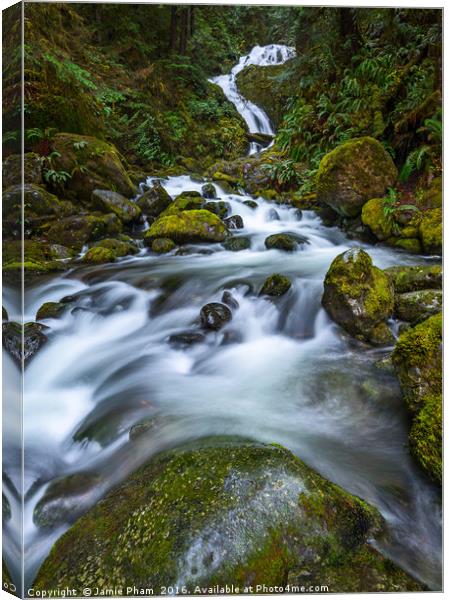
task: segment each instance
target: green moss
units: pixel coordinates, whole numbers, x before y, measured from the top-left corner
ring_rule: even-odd
[[[379,269],[373,265],[370,257],[365,251],[355,248],[337,256],[332,263],[326,275],[324,283],[323,305],[332,318],[350,333],[362,339],[378,343],[379,331],[374,329],[392,315],[394,302],[392,286],[387,276]]]
[[[118,234],[122,229],[122,224],[115,214],[101,215],[97,213],[92,215],[83,215],[61,219],[55,222],[53,221],[42,227],[41,229],[48,239],[55,243],[64,245],[77,251],[80,251],[83,245],[90,241],[95,241],[105,236]]]
[[[440,265],[421,265],[417,266],[396,266],[390,267],[384,270],[394,287],[395,293],[402,293],[426,289],[441,289],[442,285],[442,269]]]
[[[443,226],[442,215],[442,208],[435,208],[423,213],[422,219],[419,228],[419,232],[424,251],[430,254],[442,254],[442,230]]]
[[[38,321],[49,318],[53,319],[58,318],[62,315],[66,308],[65,304],[58,302],[46,302],[41,306],[37,312],[36,316],[36,320]]]
[[[349,217],[357,216],[361,211],[363,206],[369,199],[382,197],[389,186],[393,185],[397,177],[397,171],[391,158],[380,143],[372,137],[364,137],[350,140],[340,145],[323,157],[320,163],[316,179],[317,201],[326,204],[342,216]]]
[[[177,243],[202,242],[220,242],[225,240],[226,236],[226,228],[222,221],[214,214],[206,210],[189,210],[176,215],[162,217],[152,224],[150,228],[145,235],[145,241],[149,244],[157,238],[167,238],[172,240]]]
[[[411,449],[421,466],[437,481],[441,481],[441,453],[442,426],[441,413],[442,391],[442,317],[441,313],[432,317],[403,333],[399,338],[392,356],[393,363],[399,380],[406,404],[412,415],[412,426],[409,437]]]
[[[415,324],[422,321],[435,314],[441,312],[442,308],[442,291],[438,290],[418,290],[395,295],[395,314],[397,318]]]
[[[407,238],[396,238],[394,237],[387,240],[387,244],[394,247],[402,249],[410,253],[417,254],[422,254],[422,248],[421,243],[419,239]]]
[[[158,238],[153,241],[151,245],[151,249],[153,252],[161,254],[170,252],[176,247],[175,243],[170,239],[166,238]]]
[[[332,566],[351,564],[352,557],[382,526],[382,519],[376,510],[320,477],[284,448],[222,438],[198,441],[183,448],[161,454],[136,472],[123,484],[111,492],[58,540],[42,567],[34,584],[35,589],[69,586],[124,586],[153,587],[157,595],[161,586],[180,582],[189,586],[222,584],[249,585],[256,583],[284,584],[290,571],[297,569],[323,571]]]
[[[273,274],[268,277],[265,281],[261,289],[260,295],[265,295],[273,297],[283,296],[291,287],[291,282],[286,276],[279,274]]]
[[[380,240],[384,240],[391,237],[393,233],[393,225],[390,219],[387,218],[384,212],[384,198],[373,198],[363,205],[361,217],[363,224],[369,227],[372,233]]]
[[[19,275],[23,267],[25,273],[36,274],[44,273],[63,270],[68,268],[69,264],[56,260],[60,257],[57,250],[53,245],[41,240],[24,240],[23,246],[24,260],[22,263],[22,243],[19,241],[3,241],[3,262],[2,267],[4,272]]]
[[[193,196],[181,194],[170,204],[170,206],[163,211],[160,216],[163,217],[167,216],[176,215],[183,211],[190,210],[199,210],[202,208],[204,201],[200,196]]]
[[[116,260],[116,253],[111,249],[98,246],[89,249],[83,257],[81,262],[92,264],[97,264],[113,262]]]

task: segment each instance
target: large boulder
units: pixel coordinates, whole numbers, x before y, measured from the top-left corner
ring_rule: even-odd
[[[187,210],[199,210],[203,208],[204,202],[203,198],[200,196],[193,196],[181,194],[160,214],[161,217],[175,215]]]
[[[136,589],[152,588],[154,595],[160,595],[164,586],[177,586],[184,593],[194,593],[196,586],[224,586],[232,584],[242,591],[246,585],[286,586],[290,577],[314,574],[310,583],[320,584],[331,570],[344,572],[347,567],[357,573],[361,591],[377,591],[379,583],[383,582],[383,591],[413,590],[421,588],[417,583],[369,546],[368,540],[382,530],[383,520],[377,510],[322,478],[282,447],[223,438],[205,440],[161,454],[143,466],[90,510],[56,542],[41,568],[33,585],[35,591],[67,588],[94,588],[100,584],[106,588],[122,587],[124,595],[133,595]],[[341,576],[332,591],[346,591],[346,583]]]
[[[308,242],[307,238],[298,234],[284,233],[280,233],[276,234],[273,234],[267,237],[264,242],[267,249],[276,249],[285,251],[290,252],[295,251],[299,245],[305,244],[309,243]]]
[[[63,270],[69,267],[69,263],[62,259],[68,259],[72,257],[74,253],[70,248],[57,244],[52,244],[43,239],[31,240],[23,240],[23,242],[14,240],[12,241],[4,241],[2,245],[3,251],[3,261],[2,268],[4,274],[10,274],[16,277],[21,275],[22,268],[28,276],[28,274],[38,274]],[[23,261],[22,258],[22,249],[23,251]]]
[[[136,203],[142,212],[147,216],[156,218],[166,209],[172,204],[172,197],[168,194],[159,181],[156,181],[151,188],[136,200]]]
[[[2,325],[3,336],[2,341],[4,347],[12,357],[15,362],[21,367],[23,362],[26,365],[41,347],[46,343],[48,339],[44,332],[47,328],[46,326],[33,322],[22,324],[15,322],[7,322]],[[23,337],[23,346],[22,343],[22,335]]]
[[[359,215],[364,204],[370,199],[383,197],[388,187],[393,185],[397,177],[397,170],[390,156],[378,141],[370,137],[364,137],[351,140],[338,146],[321,160],[317,176],[317,201],[327,205],[340,215],[346,217],[353,217]]]
[[[412,425],[409,436],[411,450],[424,470],[435,480],[441,482],[442,471],[442,313],[431,317],[413,328],[406,331],[400,336],[392,355],[393,362],[401,387],[406,405],[412,415]]]
[[[396,266],[390,267],[384,270],[393,285],[396,294],[428,289],[442,289],[442,269],[440,265],[418,265],[416,266]]]
[[[226,236],[226,228],[222,221],[215,215],[206,210],[188,210],[178,214],[159,218],[150,228],[145,235],[145,242],[150,245],[155,238],[168,238],[179,244],[194,242],[221,242],[225,240]]]
[[[359,339],[373,343],[382,343],[389,340],[385,321],[393,314],[394,300],[393,288],[387,275],[382,271],[373,265],[371,258],[365,251],[359,248],[353,248],[337,256],[332,263],[325,277],[322,303],[331,318],[351,334]]]
[[[122,231],[122,224],[114,212],[106,215],[83,215],[70,217],[49,223],[48,227],[43,230],[48,240],[54,243],[63,245],[80,252],[83,245],[91,241],[95,241],[105,236],[116,235]]]
[[[385,204],[385,198],[372,198],[363,205],[361,215],[362,223],[369,228],[376,238],[382,241],[392,237],[394,232],[395,224],[394,219],[388,218],[384,210]]]
[[[114,213],[125,225],[139,220],[141,213],[140,209],[135,202],[130,201],[122,195],[116,192],[105,190],[94,190],[91,195],[92,205],[93,209],[106,213]]]
[[[67,133],[59,133],[54,136],[51,141],[53,152],[57,152],[59,156],[55,155],[52,159],[52,165],[55,170],[62,170],[72,175],[65,183],[65,187],[83,199],[89,201],[92,193],[96,189],[113,189],[127,197],[135,196],[136,189],[126,170],[121,156],[114,145],[90,136]]]

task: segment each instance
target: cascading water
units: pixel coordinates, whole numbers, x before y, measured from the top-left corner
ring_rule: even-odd
[[[183,253],[158,256],[144,250],[110,265],[81,267],[27,286],[25,320],[34,320],[41,303],[73,295],[73,307],[62,318],[44,321],[50,327],[49,340],[27,366],[25,380],[24,431],[26,460],[24,536],[26,549],[26,586],[30,583],[53,543],[70,525],[68,518],[55,528],[37,527],[32,516],[49,483],[66,475],[82,473],[95,474],[95,484],[66,500],[67,515],[87,509],[127,474],[158,451],[204,436],[231,434],[283,444],[326,477],[378,507],[389,524],[390,538],[377,542],[382,551],[433,589],[439,589],[441,567],[441,519],[438,490],[425,479],[410,457],[406,447],[408,420],[395,378],[374,366],[382,352],[349,342],[320,306],[324,276],[334,257],[359,242],[349,241],[340,230],[325,227],[313,212],[298,213],[294,208],[274,205],[256,197],[257,209],[243,203],[253,198],[242,193],[228,193],[217,185],[218,197],[229,203],[232,213],[242,215],[245,227],[236,234],[250,237],[250,248],[239,252],[226,251],[220,244],[188,246]],[[230,290],[239,304],[230,323],[222,331],[208,333],[202,342],[187,348],[170,345],[169,336],[194,329],[202,305],[220,300],[224,290]],[[6,491],[13,513],[5,528],[4,549],[14,572],[14,548],[8,532],[20,526],[18,501],[14,491],[18,470],[13,457],[5,456]],[[292,279],[292,290],[274,303],[257,295],[264,278],[279,271]],[[264,239],[270,234],[289,231],[308,238],[301,250],[288,254],[265,248]],[[381,246],[368,247],[376,266],[414,264],[428,260]],[[134,446],[128,438],[131,426],[151,416],[157,425],[145,445]],[[202,185],[187,175],[161,181],[172,198],[187,190],[200,191]],[[5,355],[4,380],[17,370],[13,362]],[[13,299],[6,295],[8,313],[14,318]],[[5,411],[17,410],[7,404]]]
[[[260,133],[274,136],[275,132],[268,116],[262,109],[246,99],[239,93],[236,80],[237,76],[242,70],[250,65],[265,66],[282,64],[295,56],[295,48],[282,45],[273,44],[265,47],[255,46],[248,55],[241,57],[238,63],[233,68],[230,73],[212,78],[211,82],[215,83],[221,87],[228,100],[233,103],[236,108],[246,122],[250,133]],[[261,144],[251,141],[250,146],[249,154],[253,154],[257,152],[262,148]]]

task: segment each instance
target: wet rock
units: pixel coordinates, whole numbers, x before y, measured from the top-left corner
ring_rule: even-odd
[[[108,248],[104,248],[100,246],[91,248],[85,253],[82,259],[82,263],[93,264],[102,264],[111,263],[116,260],[116,255],[113,250]]]
[[[2,320],[4,321],[8,321],[9,319],[7,311],[5,308],[5,307],[2,306]]]
[[[77,251],[81,250],[82,246],[91,241],[96,241],[103,237],[116,235],[120,233],[122,229],[122,223],[114,213],[104,215],[82,215],[61,219],[56,222],[52,223],[46,232],[47,237],[54,243],[59,244]]]
[[[368,227],[378,240],[385,240],[391,237],[394,232],[395,222],[390,218],[388,218],[384,211],[385,199],[383,198],[372,198],[363,205],[361,216],[363,224]]]
[[[9,501],[7,497],[3,492],[2,495],[2,521],[5,522],[9,521],[11,517],[11,507]]]
[[[392,355],[392,359],[401,387],[405,403],[412,417],[412,425],[409,435],[409,439],[411,450],[420,465],[434,480],[441,482],[442,474],[442,313],[430,318],[401,334]]]
[[[229,308],[224,304],[213,302],[202,307],[200,314],[201,325],[206,329],[218,330],[225,326],[232,318],[232,314]]]
[[[22,327],[20,323],[14,322],[8,322],[2,324],[3,336],[3,346],[9,353],[17,364],[21,367],[22,357],[26,366],[40,348],[46,343],[48,339],[44,332],[48,328],[38,323],[31,322],[24,324],[23,329],[24,342],[22,354]]]
[[[233,329],[234,330],[228,330],[223,333],[223,338],[221,344],[222,346],[241,343],[243,340],[243,336],[241,332]]]
[[[161,217],[173,215],[176,215],[184,211],[191,210],[198,210],[203,208],[204,201],[201,196],[193,196],[189,195],[181,194],[170,205],[170,206],[163,211],[160,216]]]
[[[241,251],[250,248],[251,244],[251,238],[244,236],[243,237],[239,236],[240,237],[232,237],[226,240],[223,245],[226,250],[233,251]]]
[[[265,281],[260,291],[260,295],[265,295],[273,297],[278,297],[283,295],[289,290],[291,286],[291,282],[286,276],[279,274],[273,274],[268,277]]]
[[[22,207],[22,190],[23,192],[23,197],[26,208],[26,216],[27,220],[35,221],[38,217],[51,216],[63,216],[68,212],[67,209],[70,203],[66,204],[60,201],[55,195],[50,193],[44,188],[35,184],[27,184],[22,188],[21,184],[8,188],[3,195],[3,214],[5,219],[14,218],[20,218]]]
[[[295,251],[298,247],[300,245],[308,243],[307,238],[298,234],[281,233],[279,234],[275,234],[268,236],[265,240],[265,245],[267,249],[276,249],[285,251],[290,252]]]
[[[384,270],[392,283],[396,293],[402,293],[428,289],[442,289],[442,269],[440,265],[435,265],[429,266],[419,265],[417,266],[396,266],[390,267]]]
[[[224,222],[227,228],[231,230],[240,229],[244,228],[243,218],[239,215],[232,215],[232,216],[225,219],[224,218]]]
[[[235,298],[230,291],[226,290],[225,290],[222,295],[221,302],[225,304],[231,308],[232,309],[237,309],[239,308],[239,304],[237,300]]]
[[[352,335],[360,339],[374,343],[383,343],[387,334],[385,322],[393,313],[394,300],[393,289],[388,277],[385,273],[373,265],[370,256],[363,250],[359,248],[354,248],[337,256],[332,263],[325,277],[322,303],[331,318]]]
[[[156,253],[161,254],[167,253],[171,251],[176,248],[176,244],[170,239],[166,238],[158,238],[153,241],[151,245],[151,250]]]
[[[66,523],[73,523],[90,507],[91,501],[96,489],[102,481],[99,475],[91,473],[78,473],[63,478],[53,482],[49,485],[46,491],[35,507],[33,515],[33,521],[38,527],[45,528],[53,528]]]
[[[203,333],[195,331],[186,331],[170,335],[168,340],[171,345],[177,348],[183,348],[191,346],[195,344],[201,343],[205,341],[205,336]]]
[[[136,200],[136,202],[142,213],[150,217],[157,217],[166,209],[171,205],[172,199],[163,187],[159,181],[156,181],[152,187]]]
[[[392,237],[385,242],[390,246],[400,249],[412,254],[421,254],[423,251],[420,239],[410,238],[400,238]]]
[[[222,221],[215,215],[206,210],[189,210],[176,215],[159,218],[150,228],[146,233],[144,238],[146,243],[151,244],[156,238],[168,238],[179,244],[201,242],[221,242],[225,240],[226,236],[226,228]]]
[[[258,208],[259,205],[256,201],[252,200],[246,200],[242,203],[250,208],[254,209]]]
[[[351,217],[359,215],[364,204],[370,199],[384,197],[388,187],[393,185],[397,177],[397,170],[391,158],[379,141],[370,137],[363,137],[347,141],[338,146],[321,160],[316,181],[317,201],[330,207],[340,215],[346,217]]]
[[[70,265],[57,259],[61,256],[61,246],[50,244],[45,240],[33,239],[35,240],[24,240],[23,243],[17,240],[9,241],[3,241],[3,273],[19,277],[19,279],[23,268],[26,275],[31,275],[64,270]],[[74,254],[72,250],[64,248],[70,256]],[[22,249],[24,254],[22,262]]]
[[[18,154],[12,154],[4,159],[2,167],[2,185],[4,189],[14,186],[22,186],[22,155]],[[23,154],[24,170],[24,181],[25,185],[30,184],[34,184],[39,185],[43,183],[42,178],[42,159],[38,154],[31,152]]]
[[[376,575],[382,576],[383,590],[419,589],[415,582],[370,547],[368,541],[383,531],[384,522],[377,510],[322,478],[281,446],[260,444],[231,438],[210,438],[160,454],[138,470],[91,509],[56,543],[41,568],[33,585],[35,591],[62,587],[96,587],[99,581],[107,581],[109,586],[116,586],[127,580],[137,587],[151,587],[158,596],[162,587],[173,584],[189,586],[232,583],[242,587],[248,584],[285,585],[287,578],[315,573],[317,583],[332,571],[343,573],[347,567],[357,572],[362,591],[378,590]],[[345,582],[340,578],[335,588],[345,592]],[[70,566],[67,562],[67,548],[70,548]]]
[[[266,220],[269,221],[279,221],[280,219],[279,213],[273,208],[269,208],[271,209],[268,211]]]
[[[443,295],[441,290],[420,290],[395,295],[395,316],[400,319],[415,324],[425,320],[431,316],[442,311]]]
[[[41,306],[37,312],[36,316],[36,320],[40,321],[44,319],[56,319],[60,317],[64,312],[67,308],[67,304],[60,302],[46,302]]]
[[[206,184],[202,186],[201,190],[202,194],[203,197],[207,199],[215,199],[217,196],[217,194],[215,186],[211,183],[206,183]]]
[[[298,221],[301,221],[303,217],[303,211],[299,208],[295,210],[295,215]]]
[[[204,209],[209,211],[215,214],[222,219],[226,218],[231,211],[231,206],[229,202],[221,201],[216,201],[212,202],[208,202],[204,205]]]
[[[92,192],[91,199],[91,204],[94,209],[107,213],[114,213],[125,224],[129,224],[138,221],[141,215],[141,211],[135,202],[130,201],[122,195],[116,192],[105,190],[99,190],[97,189]]]
[[[66,189],[74,193],[79,198],[89,201],[94,189],[113,189],[128,198],[135,196],[136,188],[132,182],[124,166],[119,153],[114,145],[93,137],[68,133],[57,133],[51,140],[52,150],[58,152],[59,156],[54,156],[52,163],[55,170],[62,170],[72,174],[65,184]],[[83,165],[83,169],[79,169],[79,165]]]

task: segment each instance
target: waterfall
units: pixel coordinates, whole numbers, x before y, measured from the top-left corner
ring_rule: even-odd
[[[284,64],[286,61],[295,56],[295,48],[283,45],[273,44],[263,47],[259,46],[255,46],[248,55],[241,57],[238,63],[234,66],[229,74],[222,75],[212,78],[210,81],[220,86],[228,100],[232,102],[247,124],[250,133],[257,133],[266,134],[274,136],[275,132],[272,123],[264,110],[247,100],[239,93],[236,80],[237,76],[242,70],[250,65],[265,66]],[[254,154],[262,149],[262,145],[256,142],[250,142],[249,154]]]

